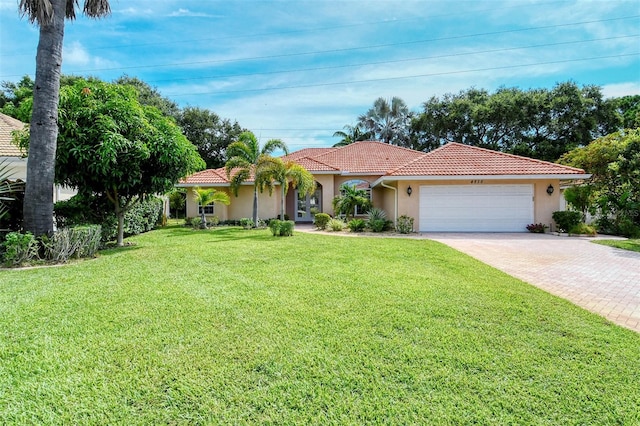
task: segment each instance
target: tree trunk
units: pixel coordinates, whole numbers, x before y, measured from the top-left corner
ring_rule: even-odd
[[[36,61],[36,74],[33,95],[33,110],[30,126],[30,135],[24,203],[24,228],[37,236],[53,233],[53,199],[56,147],[58,131],[57,122],[64,28],[65,11],[67,0],[52,0],[54,15],[51,22],[40,26],[40,30]]]
[[[253,210],[253,217],[254,227],[258,227],[258,190],[255,186],[254,189]]]
[[[281,220],[285,221],[285,199],[286,195],[285,188],[284,184],[282,184],[282,191],[281,210]]]

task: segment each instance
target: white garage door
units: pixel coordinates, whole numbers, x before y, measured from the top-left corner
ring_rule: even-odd
[[[420,187],[420,231],[425,232],[526,232],[526,225],[533,222],[533,184],[521,185],[433,185]]]

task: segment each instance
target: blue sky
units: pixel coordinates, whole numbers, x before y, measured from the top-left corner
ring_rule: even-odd
[[[640,0],[624,1],[498,1],[275,1],[111,0],[112,15],[97,21],[82,17],[66,25],[63,65],[64,74],[93,75],[108,81],[125,74],[144,80],[181,105],[207,108],[253,131],[262,140],[281,138],[291,149],[330,146],[339,140],[331,135],[367,111],[377,97],[401,97],[414,112],[431,97],[475,87],[492,91],[501,86],[528,88],[551,87],[556,83],[571,80],[581,85],[600,85],[606,97],[640,94]],[[18,81],[23,74],[34,76],[38,29],[18,14],[18,0],[0,0],[0,80]]]

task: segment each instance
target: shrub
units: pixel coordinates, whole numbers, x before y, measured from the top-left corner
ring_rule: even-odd
[[[113,210],[113,206],[106,198],[93,195],[78,194],[70,199],[56,203],[54,207],[56,222],[58,229],[81,225],[91,224],[102,225],[102,241],[111,241],[117,237],[117,219]],[[134,235],[152,230],[159,222],[162,215],[163,201],[156,197],[151,197],[136,203],[125,213],[124,222],[124,236]]]
[[[208,218],[207,221],[208,226],[212,227],[213,226],[218,226],[220,222],[220,221],[219,217],[214,215]]]
[[[292,236],[295,224],[294,221],[288,220],[281,222],[279,232],[280,236]]]
[[[352,219],[352,220],[348,222],[347,227],[353,232],[360,232],[364,230],[366,225],[366,222],[362,219]]]
[[[342,220],[334,218],[332,220],[331,218],[327,224],[327,228],[328,228],[332,231],[339,232],[337,231],[342,231],[344,228],[345,224]]]
[[[51,238],[42,237],[42,242],[47,259],[56,262],[65,262],[72,258],[91,257],[95,255],[99,248],[101,243],[101,228],[98,224],[97,225],[81,226],[61,229],[55,232]]]
[[[386,228],[387,230],[388,223],[386,220],[382,219],[373,219],[375,220],[370,220],[366,223],[368,223],[368,227],[374,232],[383,232]]]
[[[4,250],[3,260],[6,265],[13,266],[18,266],[38,258],[39,245],[37,240],[32,234],[28,232],[24,234],[17,232],[11,232],[5,236],[5,240],[3,244]]]
[[[403,215],[398,218],[396,227],[396,231],[403,234],[408,234],[412,232],[413,232],[413,230],[414,218],[410,217],[406,215]]]
[[[580,223],[578,224],[573,226],[569,231],[570,234],[582,234],[586,235],[595,236],[596,232],[595,228],[591,226],[584,223]]]
[[[185,226],[192,226],[192,220],[195,218],[193,217],[185,217],[184,222]]]
[[[548,226],[544,224],[540,223],[536,224],[530,224],[526,226],[526,228],[529,232],[534,233],[545,233]]]
[[[387,216],[385,211],[379,208],[371,208],[367,213],[367,219],[368,221],[377,220],[386,220]]]
[[[566,232],[570,230],[574,226],[578,224],[582,221],[582,213],[575,211],[557,211],[552,214],[553,219],[557,225],[561,232]]]
[[[367,226],[374,232],[381,232],[387,229],[393,222],[387,221],[387,217],[385,212],[381,209],[377,208],[371,208],[367,213]]]
[[[327,225],[331,219],[331,218],[328,214],[324,213],[317,213],[314,217],[314,223],[317,229],[321,229],[322,230],[326,229]]]
[[[241,218],[239,222],[240,226],[241,226],[245,229],[250,229],[254,227],[254,223],[252,219],[250,218]]]
[[[273,236],[278,236],[280,233],[280,229],[282,222],[281,220],[277,219],[271,219],[269,222],[269,227]]]
[[[190,225],[193,229],[200,229],[202,226],[202,219],[199,217],[194,217],[189,221]]]

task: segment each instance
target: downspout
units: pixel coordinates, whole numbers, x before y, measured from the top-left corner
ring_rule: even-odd
[[[397,188],[390,186],[385,184],[383,180],[380,183],[382,187],[393,190],[394,192],[394,226],[398,225],[397,224],[398,212],[398,199]]]

